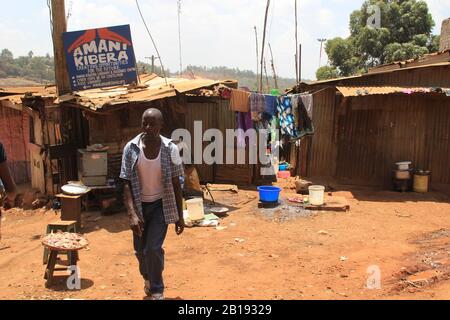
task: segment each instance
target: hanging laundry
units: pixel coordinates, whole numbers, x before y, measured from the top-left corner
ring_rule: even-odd
[[[299,98],[297,101],[298,104],[293,107],[298,110],[298,127],[297,134],[298,132],[297,138],[301,138],[307,135],[311,135],[314,134],[314,129],[312,121],[308,113],[306,106],[303,102],[303,99]],[[307,103],[308,102],[313,100],[306,99]]]
[[[259,121],[262,119],[261,114],[264,112],[265,108],[265,99],[264,95],[256,93],[252,93],[250,96],[250,108],[252,116],[252,120],[255,121]]]
[[[296,94],[291,96],[292,104],[292,113],[296,122],[297,127],[299,123],[299,105],[301,102],[300,95],[298,94]]]
[[[301,94],[300,97],[304,105],[311,120],[313,120],[313,95],[311,94]]]
[[[244,113],[249,112],[250,108],[249,98],[250,98],[251,93],[245,91],[233,89],[231,91],[230,109],[231,111],[242,112]]]
[[[278,100],[278,104],[277,108],[279,120],[281,135],[287,135],[294,138],[297,137],[297,127],[295,119],[293,114],[293,110],[292,101],[290,96],[281,96]]]
[[[273,95],[265,95],[265,107],[264,112],[269,115],[272,116],[273,116],[276,114],[277,110],[277,103],[278,97]]]
[[[239,112],[236,114],[237,118],[237,129],[241,129],[244,131],[239,133],[237,137],[237,146],[241,148],[245,148],[246,144],[245,139],[245,132],[250,129],[253,129],[253,123],[250,112],[242,113],[243,112]]]

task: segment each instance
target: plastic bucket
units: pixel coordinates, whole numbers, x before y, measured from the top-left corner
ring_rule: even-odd
[[[309,187],[309,200],[310,204],[317,206],[320,206],[324,204],[324,197],[325,187],[323,186],[314,185]]]
[[[189,218],[191,221],[195,221],[204,219],[205,214],[204,212],[204,208],[203,199],[201,198],[195,198],[186,201],[186,204]]]
[[[279,164],[279,171],[285,171],[289,168],[289,164],[285,163],[281,163],[283,164]]]
[[[429,175],[421,175],[415,174],[414,177],[413,189],[415,192],[422,193],[427,193],[429,189]]]
[[[258,187],[259,194],[261,203],[262,202],[278,202],[280,193],[282,188],[270,186],[261,186],[263,187]]]

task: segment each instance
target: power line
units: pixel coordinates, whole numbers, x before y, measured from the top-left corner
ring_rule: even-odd
[[[166,85],[168,85],[167,79],[164,68],[162,59],[160,54],[158,50],[155,42],[151,34],[144,17],[141,10],[138,0],[135,0],[137,7],[143,23],[152,42],[157,54],[158,55],[162,70]]]

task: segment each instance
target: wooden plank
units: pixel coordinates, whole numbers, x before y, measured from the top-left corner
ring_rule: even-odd
[[[308,205],[305,206],[305,209],[315,211],[346,211],[350,210],[350,207],[347,200],[343,197],[327,197],[326,195],[324,205],[320,206]]]
[[[76,147],[71,145],[66,144],[64,145],[52,145],[49,150],[50,159],[58,159],[72,157],[77,155],[77,149]]]
[[[45,183],[44,170],[43,161],[42,157],[40,153],[41,149],[40,147],[30,143],[30,157],[31,165],[32,183],[32,187],[39,190],[41,193],[45,193]]]

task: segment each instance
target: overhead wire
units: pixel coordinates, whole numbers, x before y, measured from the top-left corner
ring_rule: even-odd
[[[156,52],[161,65],[163,76],[165,80],[166,85],[168,86],[168,83],[165,71],[163,64],[162,58],[157,47],[153,37],[152,36],[144,17],[140,7],[139,2],[138,0],[135,0],[137,8],[143,23],[148,34],[152,42]]]

